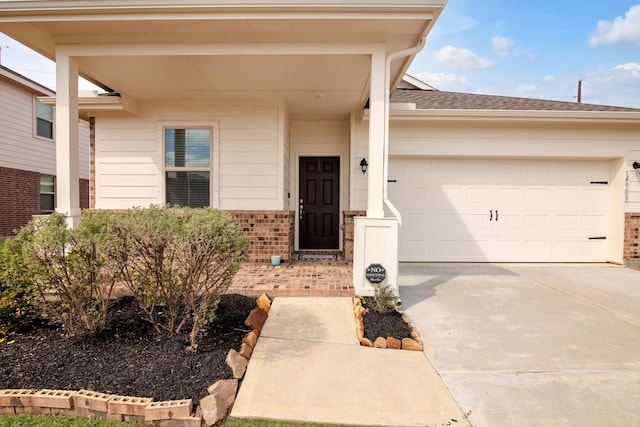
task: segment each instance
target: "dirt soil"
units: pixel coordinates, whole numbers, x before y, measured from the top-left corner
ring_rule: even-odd
[[[363,300],[363,307],[367,308],[367,312],[363,316],[363,320],[365,337],[373,342],[378,337],[386,338],[390,336],[400,340],[403,338],[411,338],[411,334],[407,324],[402,318],[401,314],[396,311],[388,313],[382,314],[375,311],[373,298],[365,297]]]
[[[61,329],[50,325],[43,325],[12,337],[0,344],[0,389],[55,389],[72,390],[87,389],[104,393],[153,398],[158,401],[192,398],[195,406],[199,400],[207,395],[207,388],[219,379],[232,379],[232,373],[224,360],[231,348],[239,349],[244,334],[250,330],[243,324],[250,311],[256,307],[255,299],[235,294],[223,296],[218,307],[216,320],[207,327],[200,339],[197,353],[188,352],[185,348],[189,345],[188,332],[172,337],[159,336],[131,297],[124,297],[116,301],[109,318],[107,328],[96,337],[83,340],[75,340],[67,337]]]

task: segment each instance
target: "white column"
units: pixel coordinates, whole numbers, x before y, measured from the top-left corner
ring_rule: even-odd
[[[78,100],[78,77],[79,73],[77,60],[59,52],[56,56],[56,117],[55,121],[56,153],[56,191],[57,211],[66,214],[69,227],[75,227],[79,224],[80,214],[79,189],[79,155]]]
[[[385,55],[383,50],[372,55],[371,62],[371,78],[369,104],[369,133],[368,170],[367,168],[368,182],[367,217],[372,218],[384,218],[383,192],[384,188],[384,166],[385,110],[385,83],[386,79],[385,62]]]

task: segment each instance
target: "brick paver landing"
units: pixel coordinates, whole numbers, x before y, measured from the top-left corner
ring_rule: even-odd
[[[354,291],[352,277],[352,262],[339,260],[295,260],[273,267],[267,263],[245,263],[235,276],[232,285],[226,293],[235,293],[250,296],[257,296],[265,292],[271,296],[354,296]]]

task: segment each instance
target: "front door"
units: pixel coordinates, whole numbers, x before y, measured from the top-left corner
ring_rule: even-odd
[[[299,161],[299,186],[300,192],[299,201],[299,243],[300,249],[338,249],[339,221],[339,184],[340,180],[339,157],[301,157]]]

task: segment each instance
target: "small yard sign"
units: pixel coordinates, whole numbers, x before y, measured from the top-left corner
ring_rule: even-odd
[[[371,264],[366,268],[366,272],[365,276],[368,281],[373,284],[378,284],[382,282],[386,277],[386,271],[384,267],[380,264]]]

